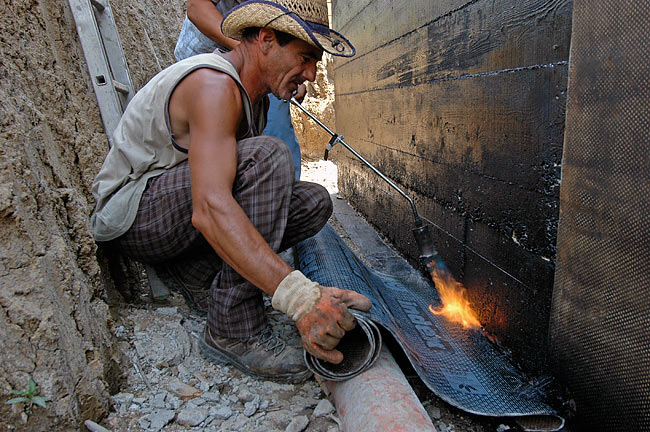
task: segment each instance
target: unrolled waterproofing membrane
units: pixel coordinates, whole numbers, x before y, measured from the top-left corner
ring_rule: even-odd
[[[430,312],[429,305],[440,306],[440,300],[433,284],[406,284],[399,279],[371,269],[352,253],[332,227],[328,224],[316,236],[299,243],[296,247],[300,269],[307,277],[324,285],[353,290],[366,296],[373,302],[369,317],[392,334],[401,347],[420,378],[434,394],[453,406],[474,414],[498,417],[516,417],[519,424],[527,430],[560,430],[564,424],[564,419],[551,407],[543,401],[543,395],[525,379],[487,339],[480,331],[466,329]]]

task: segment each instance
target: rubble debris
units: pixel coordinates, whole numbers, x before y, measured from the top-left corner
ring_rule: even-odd
[[[84,424],[89,431],[92,432],[110,432],[109,430],[94,422],[90,420],[85,420]]]
[[[197,341],[201,334],[205,319],[192,314],[185,308],[182,298],[175,294],[161,306],[133,305],[116,311],[120,318],[114,327],[119,330],[120,347],[127,357],[137,356],[139,369],[130,368],[122,391],[112,396],[113,411],[102,424],[113,432],[125,432],[129,430],[160,431],[202,430],[211,431],[302,431],[310,425],[310,418],[318,418],[318,430],[339,432],[336,420],[333,406],[315,379],[301,384],[284,384],[254,379],[229,366],[216,365],[204,359],[198,350]],[[294,344],[300,340],[294,325],[283,315],[270,310],[269,319],[272,325]],[[178,303],[177,307],[168,305]]]
[[[322,399],[317,405],[312,415],[316,418],[321,417],[323,417],[333,413],[335,409],[331,402],[326,399]]]
[[[208,416],[208,411],[202,408],[196,407],[188,407],[181,410],[177,415],[176,422],[181,425],[188,426],[192,427],[200,425]]]
[[[305,416],[299,416],[292,419],[292,420],[285,430],[285,432],[301,432],[307,427],[309,423],[309,419]]]
[[[185,383],[177,378],[172,378],[167,382],[166,388],[177,396],[182,400],[187,400],[192,399],[201,395],[200,391],[192,386]]]
[[[141,417],[139,421],[139,425],[144,429],[150,431],[159,431],[175,418],[175,412],[172,410],[158,410],[154,412]]]

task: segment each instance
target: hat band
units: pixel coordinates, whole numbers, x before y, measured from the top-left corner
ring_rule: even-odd
[[[291,16],[295,19],[296,18],[292,16],[294,15],[297,17],[299,17],[299,15],[295,14],[296,13],[289,11],[287,11],[275,17],[266,23],[262,28],[266,28],[268,26],[276,20],[284,16]]]
[[[310,28],[310,29],[317,33],[327,37],[330,40],[332,48],[333,48],[338,52],[342,52],[346,50],[343,40],[332,38],[332,34],[337,35],[339,34],[332,30],[327,26],[311,21],[304,21]],[[310,33],[310,37],[312,36]]]
[[[311,29],[320,34],[326,35],[329,36],[330,32],[330,28],[327,26],[311,21],[305,20],[305,22],[309,25]]]
[[[330,38],[332,32],[329,27],[319,23],[302,19],[299,15],[294,12],[288,10],[283,13],[278,15],[266,23],[262,28],[266,28],[275,21],[284,16],[288,16],[299,22],[301,21],[309,27],[305,29],[311,38],[320,45],[320,43],[314,39],[314,33],[316,33]],[[330,39],[332,47],[339,52],[344,52],[345,47],[342,41],[338,39]]]

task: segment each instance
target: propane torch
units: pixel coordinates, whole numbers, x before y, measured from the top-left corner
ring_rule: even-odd
[[[418,247],[419,253],[419,258],[421,262],[431,274],[437,269],[441,274],[448,275],[449,272],[444,262],[435,249],[431,232],[428,225],[425,225],[418,213],[413,199],[409,196],[393,182],[343,140],[343,136],[336,133],[330,129],[315,116],[298,102],[295,98],[291,98],[291,102],[319,125],[332,136],[325,150],[324,159],[328,159],[329,152],[335,145],[339,143],[347,149],[362,162],[406,199],[410,205],[413,214],[415,227],[412,231]]]

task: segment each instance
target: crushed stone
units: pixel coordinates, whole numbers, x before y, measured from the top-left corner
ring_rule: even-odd
[[[123,388],[112,397],[113,410],[102,423],[113,432],[137,430],[152,431],[210,430],[219,431],[263,431],[308,430],[309,421],[317,407],[333,407],[332,402],[313,378],[302,384],[287,384],[258,380],[245,375],[234,367],[213,364],[202,357],[197,342],[202,332],[205,318],[193,314],[185,305],[181,295],[174,294],[161,304],[153,303],[125,306],[116,310],[120,349],[126,358],[131,360]],[[291,343],[298,343],[300,339],[293,323],[285,316],[271,309],[267,298],[267,305],[270,324]],[[337,419],[324,417],[326,424],[319,423],[319,430],[338,430]]]

